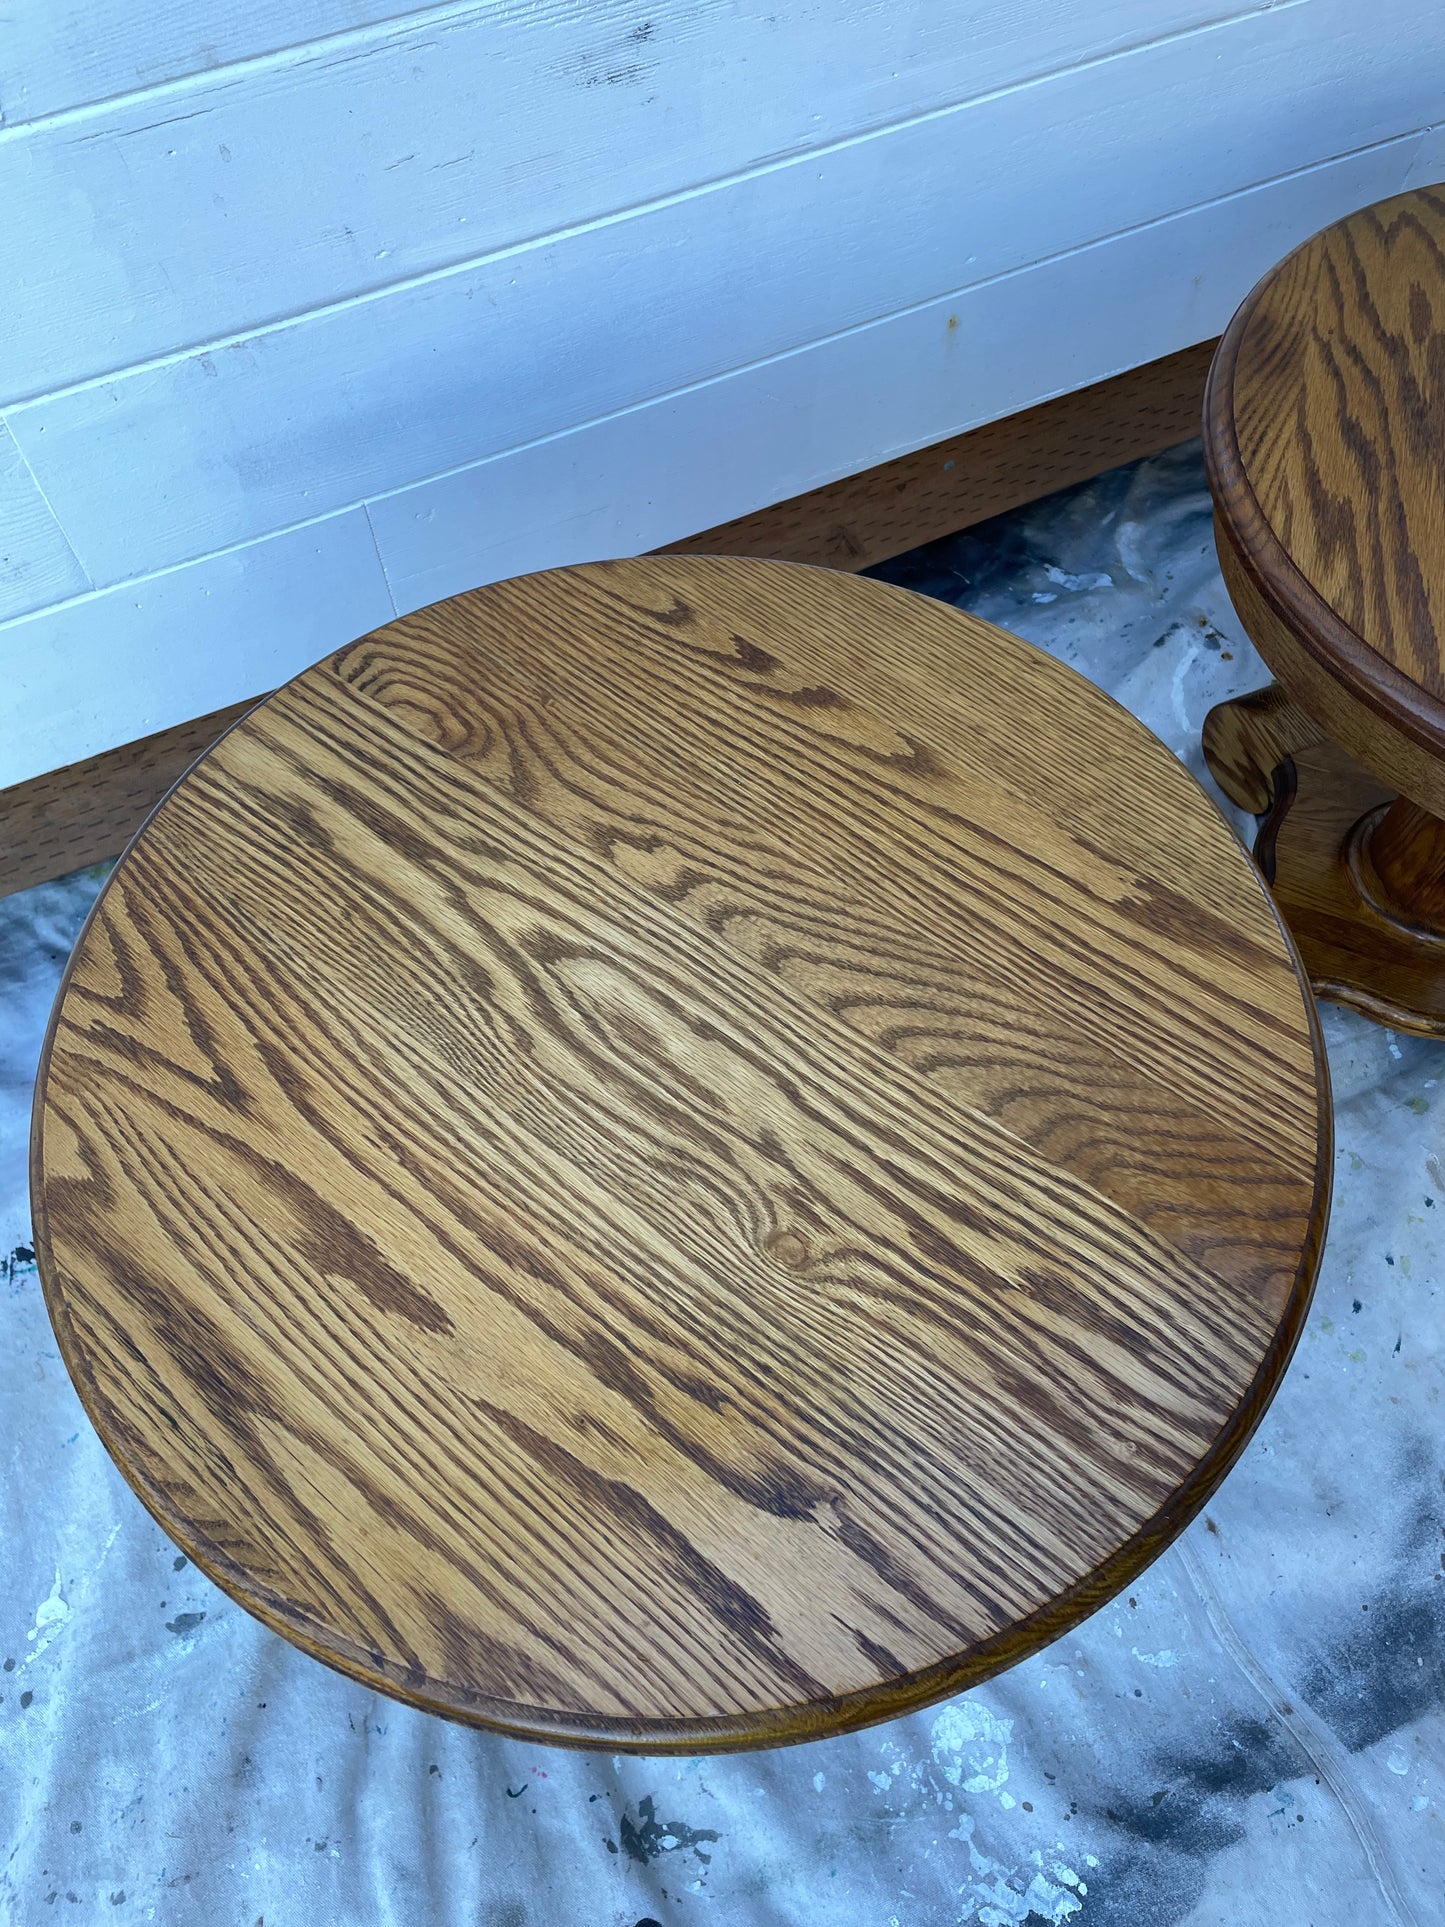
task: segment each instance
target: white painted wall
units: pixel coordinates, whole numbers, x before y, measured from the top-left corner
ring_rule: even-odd
[[[406,9],[388,0],[13,0],[0,17],[0,209],[8,245],[0,307],[0,785],[249,696],[390,615],[501,574],[653,546],[1163,354],[1217,331],[1257,275],[1305,234],[1347,209],[1445,171],[1445,7],[1424,0],[790,0],[498,0]]]

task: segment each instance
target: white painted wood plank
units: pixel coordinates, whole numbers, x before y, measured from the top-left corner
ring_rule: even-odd
[[[1421,144],[1405,186],[1411,189],[1445,183],[1445,124],[1438,124],[1428,130]]]
[[[90,584],[8,430],[0,422],[0,620],[19,615],[87,589]]]
[[[1361,0],[1312,0],[1201,36],[1167,43],[751,176],[745,180],[201,353],[9,411],[10,425],[92,580],[107,583],[199,554],[578,425],[1128,228],[1260,180],[1287,136],[1289,171],[1420,123],[1436,84],[1428,49],[1445,36],[1445,11],[1423,23],[1408,46],[1375,32]]]
[[[7,126],[128,93],[420,10],[402,0],[200,0],[145,0],[11,0],[0,26],[4,55],[0,76],[0,126]]]
[[[370,513],[399,607],[410,608],[500,576],[654,546],[1183,346],[1217,330],[1249,283],[1304,236],[1343,210],[1397,190],[1419,144],[1418,136],[1258,189],[735,374],[371,504]],[[259,692],[388,617],[392,608],[360,509],[0,627],[0,787]]]
[[[300,668],[390,618],[391,604],[364,511],[358,509],[167,573],[94,594],[0,627],[0,788],[263,692]]]
[[[1224,14],[1248,12],[1249,0],[980,0],[915,0],[900,13],[896,0],[819,0],[785,7],[757,0],[497,0],[381,29],[256,69],[228,73],[0,139],[0,205],[6,209],[8,342],[0,379],[6,400],[36,394],[424,273],[741,170]],[[1409,19],[1425,0],[1385,0]]]
[[[378,500],[367,505],[396,604],[403,612],[503,576],[653,548],[1157,357],[1219,332],[1255,279],[1308,235],[1344,211],[1397,191],[1419,141],[1417,136],[1215,203],[744,371]]]

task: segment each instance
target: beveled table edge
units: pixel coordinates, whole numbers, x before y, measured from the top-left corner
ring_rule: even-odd
[[[1208,1449],[1156,1513],[1102,1562],[1040,1609],[945,1661],[849,1694],[741,1714],[685,1719],[638,1720],[535,1707],[440,1685],[363,1648],[300,1612],[181,1520],[121,1446],[115,1424],[73,1336],[63,1289],[56,1278],[42,1184],[45,1086],[59,1018],[76,959],[121,867],[172,795],[228,736],[298,681],[342,652],[332,650],[252,706],[196,758],[154,806],[122,852],[85,919],[65,966],[48,1022],[36,1075],[30,1141],[32,1232],[40,1282],[59,1350],[87,1416],[128,1485],[162,1531],[232,1601],[297,1648],[358,1683],[425,1712],[516,1739],[588,1750],[664,1755],[738,1752],[831,1738],[907,1714],[976,1687],[1069,1633],[1141,1575],[1196,1517],[1237,1461],[1271,1403],[1299,1341],[1314,1292],[1331,1205],[1334,1160],[1332,1091],[1316,1002],[1295,943],[1248,852],[1239,850],[1275,923],[1299,987],[1314,1061],[1318,1132],[1310,1217],[1293,1284],[1258,1371]],[[1123,714],[1168,756],[1237,843],[1237,838],[1208,792],[1139,718],[1077,670],[1015,636]],[[738,558],[763,568],[812,570],[819,566]]]

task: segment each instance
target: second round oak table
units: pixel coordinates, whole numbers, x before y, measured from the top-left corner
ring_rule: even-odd
[[[1238,614],[1278,681],[1210,712],[1203,746],[1213,774],[1233,801],[1265,817],[1255,849],[1318,992],[1399,1029],[1445,1037],[1445,186],[1413,190],[1349,215],[1312,237],[1262,279],[1225,330],[1210,373],[1203,430],[1221,563]]]
[[[431,1710],[539,1739],[659,1752],[761,1745],[836,1733],[958,1691],[1064,1631],[1136,1574],[1190,1518],[1239,1453],[1287,1364],[1310,1294],[1329,1197],[1329,1099],[1311,999],[1261,879],[1193,780],[1143,727],[1072,672],[1008,633],[879,582],[756,561],[662,558],[544,574],[487,588],[400,620],[303,674],[236,725],[161,804],[100,895],[62,986],[39,1080],[33,1170],[38,1259],[61,1347],[95,1425],[144,1503],[194,1561],[269,1626],[358,1679]]]

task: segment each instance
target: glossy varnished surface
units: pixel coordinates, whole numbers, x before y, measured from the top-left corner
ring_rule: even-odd
[[[1261,281],[1227,330],[1212,372],[1206,408],[1206,445],[1227,572],[1246,572],[1284,634],[1250,632],[1284,683],[1341,745],[1426,806],[1445,811],[1445,776],[1432,763],[1445,749],[1445,187],[1410,192],[1352,214],[1305,243]]]
[[[796,1739],[897,1711],[972,1681],[1059,1631],[1157,1552],[1232,1462],[1288,1357],[1312,1278],[1326,1200],[1329,1125],[1312,1017],[1270,904],[1225,827],[1160,744],[1076,677],[1004,633],[876,583],[764,564],[666,559],[503,584],[405,619],[304,676],[235,728],[165,804],[113,878],[75,955],[42,1071],[34,1168],[38,1250],[57,1332],[92,1415],[140,1494],[184,1547],[245,1604],[323,1658],[427,1706],[538,1735],[660,1750]]]

